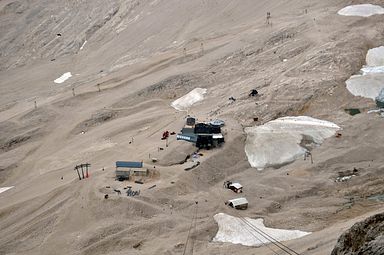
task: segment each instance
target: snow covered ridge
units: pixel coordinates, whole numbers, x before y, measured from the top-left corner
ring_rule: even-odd
[[[235,244],[240,244],[248,246],[261,246],[267,244],[271,242],[271,237],[276,240],[281,241],[285,241],[300,238],[310,234],[310,232],[305,232],[298,230],[287,230],[268,228],[264,226],[263,219],[256,219],[246,218],[242,219],[235,217],[223,213],[219,213],[214,216],[215,221],[218,223],[219,229],[216,235],[213,239],[213,241],[218,242],[227,242]]]
[[[292,162],[298,158],[304,156],[307,150],[307,149],[300,145],[304,137],[306,141],[310,139],[312,143],[319,145],[327,138],[333,136],[340,127],[331,122],[317,119],[305,116],[298,116],[296,117],[285,117],[274,120],[260,126],[246,128],[245,131],[247,135],[245,150],[249,162],[251,166],[260,170],[266,168],[264,167],[281,165]]]
[[[378,5],[366,4],[361,4],[359,5],[354,5],[348,6],[338,11],[339,16],[340,15],[347,16],[354,16],[367,17],[378,14],[384,14],[384,8]]]
[[[64,82],[71,77],[72,77],[72,76],[71,72],[67,72],[65,73],[58,78],[54,80],[54,83],[60,84]]]
[[[374,100],[378,96],[380,92],[384,87],[384,46],[379,47],[375,48],[369,50],[366,56],[366,60],[367,66],[364,66],[361,70],[361,74],[351,76],[346,82],[347,88],[353,95],[357,96],[361,96],[366,98],[370,98]]]
[[[184,111],[188,109],[194,104],[204,99],[204,94],[208,93],[207,92],[207,89],[201,88],[195,88],[187,94],[180,98],[172,102],[171,106],[177,110],[182,111]]]

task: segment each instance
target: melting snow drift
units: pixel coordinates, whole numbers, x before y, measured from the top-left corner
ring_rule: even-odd
[[[67,72],[65,73],[58,78],[54,80],[54,82],[59,84],[65,82],[68,78],[72,77],[72,76],[71,72]]]
[[[374,100],[378,96],[380,92],[384,87],[384,73],[376,73],[378,74],[357,75],[351,76],[351,78],[346,81],[347,87],[350,93],[351,93],[355,96],[361,96],[366,98],[370,98]]]
[[[265,227],[263,223],[263,219],[257,219],[245,218],[245,220],[222,213],[219,213],[214,216],[215,221],[218,223],[219,229],[216,235],[213,239],[213,241],[218,242],[229,242],[235,244],[240,244],[248,246],[261,246],[264,244],[270,243],[270,240],[266,239],[260,232],[264,232],[271,237],[279,241],[285,241],[303,237],[311,233],[297,230],[286,230],[269,228]]]
[[[381,47],[370,49],[367,54],[366,59],[367,66],[364,66],[361,70],[361,74],[351,76],[351,78],[346,81],[347,88],[353,95],[357,96],[361,96],[366,98],[370,98],[374,100],[378,96],[380,92],[384,87],[384,46]]]
[[[8,187],[0,187],[0,193],[2,193],[14,187],[15,186],[12,186]]]
[[[377,67],[379,66],[384,67],[384,46],[380,46],[382,47],[379,47],[371,49],[367,52],[366,61],[368,66],[372,66]]]
[[[182,111],[186,110],[196,103],[203,100],[204,98],[204,94],[206,94],[207,90],[208,89],[199,88],[195,88],[190,92],[182,97],[172,102],[171,106],[177,110]]]
[[[356,16],[367,17],[378,14],[384,14],[384,8],[381,7],[381,6],[369,4],[361,4],[359,5],[354,5],[348,6],[338,11],[339,16],[340,15],[347,16]]]
[[[305,116],[299,116],[297,117],[285,117],[274,120],[260,126],[246,128],[245,131],[247,135],[245,150],[248,160],[251,165],[259,170],[269,166],[280,165],[292,162],[299,157],[302,157],[305,153],[308,150],[300,145],[300,144],[304,138],[318,145],[322,143],[325,139],[335,134],[336,131],[341,128],[334,123]]]

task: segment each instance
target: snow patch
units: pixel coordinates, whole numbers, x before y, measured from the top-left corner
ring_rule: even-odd
[[[379,47],[375,48],[369,50],[366,57],[367,66],[364,66],[361,70],[361,74],[351,76],[346,82],[346,86],[350,93],[356,96],[360,96],[374,100],[378,96],[380,92],[384,87],[384,46]]]
[[[15,186],[11,186],[9,187],[0,187],[0,193],[2,193],[8,190],[13,188]]]
[[[182,111],[186,110],[196,103],[203,100],[204,98],[204,94],[206,94],[207,90],[208,89],[200,88],[195,88],[190,92],[182,97],[172,102],[171,106],[177,110]]]
[[[370,110],[367,112],[368,114],[375,113],[380,113],[384,111],[384,109],[373,109],[375,110]]]
[[[260,170],[264,169],[266,167],[280,165],[292,162],[306,153],[307,149],[301,146],[300,144],[304,136],[311,139],[313,143],[319,145],[327,138],[332,136],[340,127],[333,123],[305,116],[300,116],[296,117],[285,117],[274,120],[260,126],[245,128],[245,131],[247,135],[245,150],[249,162],[251,166]]]
[[[361,4],[359,5],[354,5],[348,6],[338,11],[339,16],[340,15],[347,16],[354,16],[367,17],[378,14],[384,14],[384,8],[378,5],[366,4]]]
[[[370,49],[367,53],[366,58],[367,65],[370,66],[379,67],[379,66],[383,67],[384,65],[384,46],[380,46],[380,47]]]
[[[355,96],[359,96],[372,99],[373,101],[378,96],[380,92],[384,87],[384,73],[370,73],[372,74],[359,75],[355,75],[346,81],[347,87],[350,93],[354,95]]]
[[[361,71],[363,75],[379,73],[384,73],[384,66],[364,66],[361,70]]]
[[[216,235],[213,239],[213,241],[218,242],[227,242],[235,244],[241,244],[247,246],[261,246],[270,243],[270,238],[265,238],[268,234],[271,237],[279,241],[284,241],[291,240],[303,237],[312,233],[298,230],[290,230],[276,229],[265,227],[262,219],[258,219],[244,218],[244,220],[223,213],[219,213],[214,216],[215,221],[218,223],[219,229]],[[260,233],[266,233],[267,235],[261,235]]]
[[[80,50],[83,50],[84,47],[87,42],[87,41],[86,39],[80,48]]]
[[[58,78],[54,80],[54,83],[60,84],[64,82],[71,77],[72,77],[72,76],[71,72],[67,72],[65,73]]]

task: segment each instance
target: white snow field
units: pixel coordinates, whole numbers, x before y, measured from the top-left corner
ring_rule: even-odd
[[[235,244],[239,244],[247,246],[261,246],[267,244],[271,242],[271,237],[279,241],[285,241],[300,238],[307,235],[312,234],[309,232],[305,232],[298,230],[290,230],[276,229],[265,227],[262,219],[256,219],[246,218],[242,219],[235,217],[223,213],[219,213],[214,216],[214,220],[218,223],[219,229],[216,235],[213,239],[213,241],[218,242],[226,242]],[[265,238],[269,236],[269,238]]]
[[[380,92],[384,87],[384,46],[379,47],[375,48],[369,50],[366,56],[366,60],[367,66],[364,66],[361,70],[361,74],[351,76],[346,82],[347,88],[352,94],[356,96],[360,96],[374,100]]]
[[[315,144],[319,145],[327,138],[335,134],[336,131],[341,128],[334,123],[305,116],[299,116],[295,117],[285,117],[274,120],[260,126],[245,128],[245,131],[247,135],[245,150],[249,162],[252,167],[262,170],[266,167],[271,166],[276,166],[292,162],[298,158],[304,156],[307,149],[301,146],[300,144],[304,137],[304,135],[306,140],[310,139]]]
[[[355,75],[351,76],[351,78],[346,81],[347,87],[350,93],[351,93],[355,96],[361,96],[367,98],[371,98],[373,101],[378,96],[380,92],[384,87],[384,73],[375,73],[377,74],[370,73],[372,74],[360,75]]]
[[[72,77],[72,76],[71,72],[67,72],[65,73],[58,78],[54,80],[55,83],[60,84],[64,82],[71,77]]]
[[[15,186],[12,186],[8,187],[0,187],[0,193],[2,193],[14,187]]]
[[[195,88],[187,94],[176,100],[172,102],[171,106],[177,110],[182,111],[184,111],[188,109],[194,104],[204,99],[204,94],[206,94],[207,90],[208,89],[200,88]]]
[[[378,5],[366,4],[361,4],[359,5],[354,5],[348,6],[338,11],[339,16],[340,15],[347,16],[354,16],[367,17],[378,14],[384,14],[384,8]]]
[[[366,61],[368,66],[378,67],[379,66],[384,67],[384,46],[380,46],[380,47],[370,49],[367,53],[366,57]]]

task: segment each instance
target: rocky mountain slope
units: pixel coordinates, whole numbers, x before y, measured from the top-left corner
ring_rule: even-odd
[[[384,25],[383,14],[367,17],[341,16],[336,13],[352,1],[312,1],[302,0],[284,1],[182,0],[106,0],[102,1],[68,0],[1,0],[0,8],[0,187],[13,187],[0,194],[0,254],[232,254],[274,254],[273,246],[252,247],[212,241],[219,229],[213,215],[224,213],[238,217],[263,218],[266,227],[312,232],[304,237],[283,243],[301,254],[330,254],[339,236],[354,223],[383,210],[383,160],[384,138],[381,134],[384,119],[378,114],[366,113],[376,108],[374,100],[353,96],[346,88],[345,81],[362,68],[368,50],[383,45]],[[259,171],[251,166],[245,153],[246,135],[245,128],[258,126],[280,117],[300,115],[331,121],[341,127],[340,135],[327,138],[320,147],[311,145],[312,161],[299,159],[289,164],[274,165]],[[200,166],[186,172],[185,158],[196,150],[191,144],[170,137],[168,147],[160,138],[165,130],[177,132],[183,127],[188,113],[203,121],[219,118],[225,121],[224,133],[226,141],[222,148],[200,151]],[[157,170],[142,184],[115,181],[115,163],[119,160],[143,161],[147,168]],[[239,196],[222,187],[224,180],[236,180],[242,183],[249,205],[248,209],[240,212],[226,206],[224,201]],[[196,88],[207,89],[203,99],[184,112],[171,107],[172,102]],[[91,163],[90,178],[80,181],[73,167],[82,163]],[[125,193],[127,186],[140,191],[140,196],[128,197]],[[72,76],[60,83],[53,82],[68,71]],[[356,170],[358,174],[344,182],[336,182],[336,178],[350,176]],[[362,113],[352,116],[344,109],[358,108]],[[248,97],[250,89],[258,89],[258,97]],[[123,191],[120,196],[113,189]],[[272,17],[266,20],[267,11]]]
[[[339,238],[335,248],[334,249],[331,254],[333,255],[342,254],[384,254],[384,235],[383,237],[384,229],[384,222],[383,213],[381,213],[370,217],[363,221],[355,224]]]

